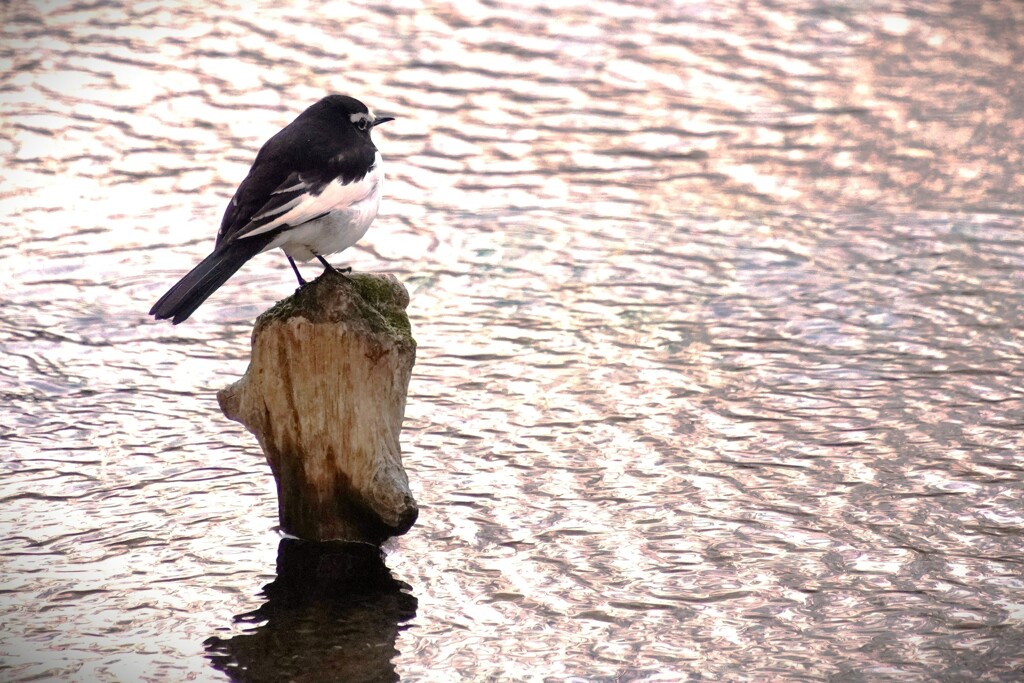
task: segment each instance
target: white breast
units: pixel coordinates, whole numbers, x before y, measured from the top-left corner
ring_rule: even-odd
[[[367,231],[378,213],[384,176],[378,151],[374,164],[366,175],[356,183],[346,184],[336,181],[327,185],[317,197],[300,208],[304,215],[317,215],[323,213],[327,215],[286,230],[276,237],[263,251],[280,247],[291,257],[298,260],[309,260],[318,255],[324,256],[340,252],[356,243]],[[287,224],[299,206],[279,218],[281,224]]]

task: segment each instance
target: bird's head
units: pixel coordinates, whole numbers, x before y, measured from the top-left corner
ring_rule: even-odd
[[[367,133],[374,127],[383,123],[394,120],[394,117],[375,117],[373,113],[369,111],[359,112],[350,114],[350,121],[359,131]]]
[[[395,119],[391,117],[376,117],[365,104],[354,98],[341,95],[331,95],[324,98],[309,108],[307,112],[315,116],[326,116],[335,121],[344,120],[353,126],[355,130],[364,135],[369,136],[370,131],[376,126]]]

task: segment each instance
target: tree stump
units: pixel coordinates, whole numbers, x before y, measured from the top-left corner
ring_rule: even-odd
[[[253,331],[251,362],[243,378],[217,393],[223,414],[245,426],[259,441],[277,483],[280,523],[284,532],[309,541],[347,540],[379,544],[388,537],[405,534],[419,516],[401,460],[399,439],[416,347],[405,310],[410,300],[407,290],[393,275],[326,273],[258,317]]]

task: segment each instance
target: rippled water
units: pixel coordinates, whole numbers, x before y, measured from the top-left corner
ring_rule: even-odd
[[[0,675],[6,680],[459,680],[1007,681],[1024,680],[1024,391],[1024,235],[1024,5],[1017,2],[560,2],[539,4],[384,0],[253,8],[246,3],[9,3],[0,8],[0,208],[0,416]],[[285,258],[272,253],[254,259],[183,326],[148,319],[151,302],[210,249],[223,206],[266,137],[328,91],[354,94],[397,121],[378,131],[389,174],[382,216],[361,244],[334,261],[358,270],[393,271],[408,285],[418,350],[403,436],[405,463],[422,512],[417,526],[388,545],[385,571],[330,599],[290,590],[278,562],[274,483],[254,439],[218,412],[214,392],[245,371],[252,319],[295,287]]]

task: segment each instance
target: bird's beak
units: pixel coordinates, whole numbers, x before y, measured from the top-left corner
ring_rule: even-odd
[[[394,117],[379,117],[374,120],[372,125],[375,127],[383,123],[395,120]]]

